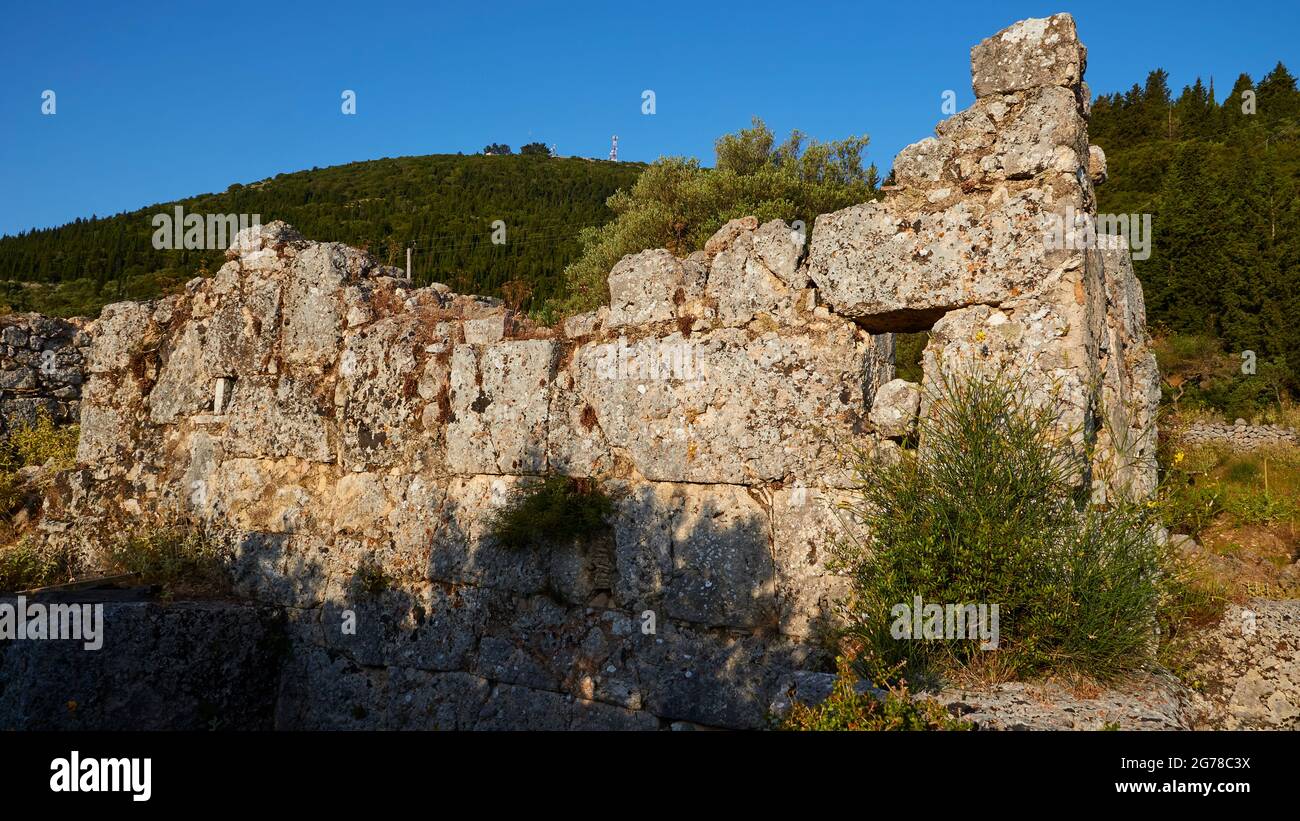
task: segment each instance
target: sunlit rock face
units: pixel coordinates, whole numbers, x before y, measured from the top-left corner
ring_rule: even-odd
[[[1053,404],[1076,435],[1102,445],[1081,472],[1103,492],[1148,492],[1154,474],[1139,461],[1106,475],[1102,459],[1135,441],[1139,455],[1154,451],[1155,368],[1146,339],[1141,292],[1125,252],[1055,247],[1044,239],[1045,216],[1091,213],[1096,160],[1087,143],[1084,55],[1068,15],[1014,25],[973,50],[977,103],[898,156],[895,186],[884,199],[819,217],[809,242],[783,221],[734,220],[686,259],[658,249],[624,257],[609,274],[610,308],[539,328],[495,300],[413,285],[354,247],[308,240],[281,222],[246,229],[218,273],[160,301],[110,305],[92,328],[81,409],[80,469],[66,475],[45,513],[45,538],[69,542],[94,566],[108,536],[161,522],[190,521],[220,535],[230,549],[239,593],[287,609],[291,647],[275,722],[282,727],[657,727],[672,721],[731,727],[761,727],[779,679],[814,662],[815,633],[846,585],[825,567],[834,542],[853,526],[841,509],[857,479],[845,461],[856,450],[886,454],[912,438],[936,379],[952,369],[1012,370],[1035,400]],[[595,479],[613,500],[608,532],[582,544],[511,551],[491,537],[490,518],[522,484],[553,473]],[[892,331],[932,330],[920,386],[894,378]],[[358,574],[377,564],[387,577],[383,591],[358,592]]]
[[[831,310],[874,332],[932,330],[924,356],[925,388],[932,392],[945,373],[1002,373],[1017,379],[1030,402],[1052,407],[1080,445],[1095,446],[1091,462],[1080,465],[1080,475],[1093,483],[1098,498],[1117,491],[1144,497],[1155,485],[1155,414],[1159,393],[1155,361],[1146,330],[1142,294],[1125,244],[1094,239],[1095,183],[1105,179],[1105,155],[1088,141],[1089,92],[1082,79],[1087,57],[1069,14],[1017,23],[971,49],[975,104],[938,125],[935,135],[905,148],[894,161],[895,182],[882,201],[862,204],[817,218],[807,262],[808,273]]]

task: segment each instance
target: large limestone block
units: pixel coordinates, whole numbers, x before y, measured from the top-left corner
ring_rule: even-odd
[[[754,231],[744,230],[725,243],[710,240],[718,249],[713,259],[705,294],[716,301],[718,319],[725,325],[744,325],[761,312],[775,317],[791,308],[803,285],[798,267],[798,260],[802,247],[802,239],[781,220],[772,220]]]
[[[906,437],[914,431],[921,400],[920,386],[902,379],[895,379],[883,385],[876,393],[868,417],[880,435],[892,438]]]
[[[972,82],[976,97],[1007,93],[1042,86],[1076,87],[1081,83],[1086,66],[1086,49],[1079,41],[1073,17],[1068,14],[1057,14],[1050,17],[1023,20],[982,41],[971,50]]]
[[[253,532],[242,535],[235,545],[231,571],[236,592],[265,603],[297,608],[319,607],[325,599],[331,574],[338,571],[329,546],[321,537],[308,534],[280,534]]]
[[[135,427],[137,420],[146,414],[140,383],[136,379],[120,375],[116,379],[107,374],[93,374],[83,392],[81,407],[81,424],[76,461],[103,469],[121,469],[124,462],[142,443]]]
[[[227,452],[235,456],[258,457],[280,457],[291,456],[318,462],[331,462],[335,460],[332,425],[326,414],[328,399],[320,393],[325,388],[322,384],[286,375],[277,377],[257,376],[238,381],[234,386],[227,417]]]
[[[133,357],[148,341],[147,331],[152,324],[153,306],[147,303],[124,302],[106,305],[92,327],[92,344],[89,357],[88,370],[93,374],[121,374],[130,368]]]
[[[555,345],[551,340],[510,340],[487,346],[458,345],[452,353],[449,398],[452,417],[447,427],[447,466],[452,474],[539,474],[546,470],[546,448],[550,382],[554,371]]]
[[[776,626],[775,573],[772,560],[769,519],[765,510],[743,487],[725,485],[713,487],[688,486],[676,488],[675,505],[669,512],[669,529],[673,542],[671,574],[665,589],[663,609],[669,618],[709,625],[743,627]]]
[[[1010,101],[978,102],[972,113],[985,114],[977,110],[984,107],[994,127],[994,138],[987,152],[977,150],[967,162],[975,159],[985,179],[1025,179],[1047,172],[1074,174],[1079,167],[1087,165],[1088,154],[1086,125],[1073,94],[1067,89],[1049,87],[1019,94]],[[939,126],[939,134],[946,137],[951,129],[953,142],[965,151],[966,123],[956,117]]]
[[[276,351],[282,301],[282,283],[276,279],[240,278],[237,290],[214,301],[211,318],[203,324],[203,364],[206,372],[217,375],[237,375],[269,372]]]
[[[938,124],[935,136],[905,147],[894,160],[896,184],[932,190],[943,198],[956,196],[976,185],[990,186],[1006,180],[1028,179],[1043,173],[1074,174],[1079,167],[1089,165],[1085,119],[1072,92],[1064,88],[1046,87],[1004,96],[977,100],[973,106]]]
[[[649,480],[740,484],[819,475],[831,483],[847,481],[840,458],[843,445],[859,430],[873,389],[875,341],[845,321],[828,320],[815,332],[792,334],[725,329],[686,336],[676,333],[661,338],[621,339],[578,347],[568,369],[576,399],[564,414],[552,420],[551,445],[569,471],[590,476],[605,466],[599,455],[612,447]]]
[[[441,423],[432,430],[421,430],[425,408],[442,396],[445,403],[450,371],[449,353],[451,345],[447,324],[428,326],[405,315],[383,318],[346,335],[339,358],[333,395],[343,466],[349,470],[400,465],[440,467]]]
[[[202,468],[191,462],[191,501],[200,501],[192,491],[201,489],[208,498],[211,519],[225,522],[244,532],[258,532],[270,534],[299,534],[324,533],[330,530],[331,507],[334,497],[334,476],[326,466],[304,460],[292,459],[275,460],[242,457],[225,459],[213,465],[211,473],[204,477]]]
[[[288,281],[285,287],[281,354],[286,364],[322,368],[335,359],[339,350],[346,311],[343,302],[343,289],[346,284],[369,270],[373,264],[363,252],[340,243],[314,243],[297,254],[288,273]]]
[[[239,231],[235,236],[226,252],[227,259],[250,259],[259,252],[268,252],[282,259],[284,254],[290,253],[307,245],[303,235],[284,221],[276,220],[269,223],[254,225]]]
[[[849,594],[848,578],[830,573],[827,567],[835,543],[863,537],[851,513],[841,506],[853,503],[854,497],[845,491],[798,485],[776,491],[772,496],[773,548],[777,590],[780,602],[780,631],[791,636],[807,636],[835,622],[835,606]]]
[[[613,526],[615,541],[615,577],[613,590],[615,601],[621,607],[637,612],[658,607],[673,571],[673,539],[670,513],[679,506],[675,493],[677,486],[665,483],[613,482],[606,488],[614,502]]]
[[[429,560],[429,578],[434,581],[467,583],[524,594],[535,594],[545,589],[550,557],[545,549],[512,550],[501,545],[490,535],[493,514],[509,503],[512,493],[522,480],[518,477],[481,475],[468,478],[455,478],[448,481],[445,494],[436,507],[436,528],[433,534]]]
[[[773,562],[770,521],[766,508],[745,488],[738,486],[632,482],[610,485],[616,508],[614,522],[616,573],[614,592],[617,605],[638,612],[649,609],[660,620],[667,618],[699,624],[740,628],[777,627],[776,574]]]
[[[698,261],[678,259],[665,249],[654,249],[623,257],[613,268],[608,279],[611,301],[607,327],[613,328],[640,325],[674,319],[677,315],[677,307],[702,295],[707,274],[706,269]]]
[[[817,217],[809,259],[809,272],[830,307],[874,332],[927,330],[945,312],[975,304],[996,304],[1039,288],[1055,266],[1077,254],[1050,248],[1044,237],[1045,216],[1069,203],[1052,200],[1050,191],[1030,188],[1010,195],[1002,188],[987,200],[964,200],[936,212],[914,211],[896,201],[866,203]]]
[[[156,424],[169,424],[184,418],[213,410],[213,380],[204,366],[204,336],[199,322],[189,322],[167,351],[158,379],[148,396],[150,421]]]
[[[1105,279],[1106,323],[1099,351],[1103,376],[1099,407],[1102,418],[1098,438],[1098,480],[1140,498],[1153,492],[1158,481],[1158,466],[1155,453],[1160,387],[1158,368],[1145,325],[1145,312],[1142,288],[1134,273],[1128,249],[1116,248],[1097,251]]]
[[[413,584],[391,584],[382,590],[365,590],[354,578],[340,578],[342,584],[332,585],[322,610],[322,624],[332,628],[320,631],[325,645],[347,654],[361,663],[373,666],[389,665],[432,671],[468,670],[473,662],[473,653],[490,619],[492,610],[501,606],[507,597],[500,592],[468,587],[457,589],[449,585]],[[354,613],[356,628],[355,633],[345,633],[336,627],[346,620],[345,610]]]
[[[765,727],[773,688],[785,670],[770,658],[764,640],[758,636],[704,634],[688,625],[670,624],[661,628],[656,635],[632,634],[625,655],[630,661],[630,678],[641,683],[645,708],[654,714],[668,719],[688,721],[705,726],[756,729]]]

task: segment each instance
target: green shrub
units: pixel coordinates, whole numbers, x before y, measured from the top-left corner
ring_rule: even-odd
[[[381,595],[392,587],[392,582],[382,566],[375,562],[365,562],[355,572],[352,579],[352,586],[354,591],[373,598]]]
[[[0,517],[8,517],[18,505],[26,493],[26,486],[20,474],[15,470],[0,469]]]
[[[10,517],[32,490],[22,474],[24,468],[48,465],[51,469],[62,470],[74,466],[80,426],[56,426],[47,413],[41,411],[33,424],[15,424],[0,440],[0,540],[8,541],[16,537]]]
[[[856,500],[848,506],[865,534],[840,543],[835,564],[852,578],[852,595],[848,605],[848,633],[887,664],[904,663],[913,682],[962,668],[997,670],[997,675],[1020,678],[1058,672],[1108,679],[1146,663],[1151,657],[1160,589],[1154,510],[1139,504],[1103,509],[1090,506],[1075,473],[1083,455],[1059,429],[1052,411],[1030,406],[1014,380],[972,377],[944,379],[932,398],[932,410],[921,423],[920,448],[887,465],[859,459]],[[972,640],[902,640],[891,637],[891,607],[918,597],[934,605],[999,605],[999,647],[985,652]]]
[[[778,218],[790,223],[800,219],[809,235],[817,216],[878,197],[877,172],[874,166],[863,168],[860,158],[869,141],[865,136],[824,143],[809,141],[796,130],[780,145],[761,119],[754,118],[751,128],[722,136],[715,142],[715,168],[703,168],[698,158],[662,157],[649,166],[630,189],[620,189],[606,201],[616,219],[601,226],[586,227],[580,234],[583,253],[564,270],[565,286],[557,298],[563,311],[571,314],[593,309],[608,302],[607,278],[613,265],[625,255],[663,246],[681,257],[699,248],[729,220],[752,215],[761,223]]]
[[[919,384],[923,383],[923,353],[930,336],[929,332],[897,334],[895,338],[895,361],[896,377]]]
[[[1221,487],[1207,478],[1181,472],[1167,474],[1158,491],[1157,505],[1164,523],[1172,532],[1187,534],[1197,538],[1223,511],[1223,495]]]
[[[1158,663],[1192,686],[1198,684],[1188,675],[1206,650],[1198,635],[1198,630],[1219,622],[1229,600],[1229,592],[1225,584],[1197,563],[1185,557],[1171,546],[1167,550],[1162,563],[1161,598],[1158,610],[1161,640],[1157,653]]]
[[[1291,524],[1300,523],[1300,462],[1292,448],[1234,453],[1225,448],[1198,446],[1185,448],[1174,443],[1160,447],[1163,476],[1157,499],[1157,505],[1164,522],[1171,531],[1198,537],[1213,524],[1220,522],[1230,526]]]
[[[606,520],[613,508],[610,500],[592,480],[551,475],[541,481],[517,487],[506,504],[492,515],[489,525],[491,535],[504,546],[515,549],[546,544],[564,544],[576,539],[589,537],[606,528]]]

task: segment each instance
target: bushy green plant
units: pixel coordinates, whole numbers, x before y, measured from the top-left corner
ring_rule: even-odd
[[[1295,491],[1300,485],[1300,462],[1293,449],[1265,450],[1237,453],[1221,448],[1202,446],[1184,447],[1175,441],[1161,447],[1162,480],[1156,503],[1165,525],[1172,531],[1198,537],[1217,521],[1236,526],[1300,522],[1300,499]]]
[[[929,332],[895,334],[895,361],[896,377],[919,384],[923,382],[923,353],[930,336]]]
[[[1159,598],[1159,556],[1152,510],[1143,505],[1090,506],[1078,473],[1083,454],[1060,429],[1054,411],[1028,404],[1018,383],[1003,377],[960,376],[943,379],[931,398],[931,409],[921,424],[920,447],[889,464],[860,459],[855,501],[847,507],[862,525],[861,534],[840,543],[835,564],[852,578],[852,597],[848,603],[849,633],[886,663],[903,662],[913,682],[960,667],[989,664],[985,652],[998,654],[994,667],[1004,676],[1022,677],[1059,672],[1109,679],[1150,660]],[[977,640],[899,640],[891,637],[891,608],[919,596],[927,603],[999,606],[999,648],[983,652]]]
[[[392,586],[392,582],[382,566],[376,562],[365,562],[355,572],[352,579],[352,587],[357,592],[372,597],[380,596]]]
[[[40,466],[53,462],[52,467],[59,469],[71,467],[75,460],[79,437],[79,425],[57,426],[48,414],[41,411],[33,424],[17,424],[7,434],[4,449],[3,460],[9,468],[14,469],[29,466]]]
[[[523,484],[515,488],[506,504],[494,512],[489,523],[490,534],[502,545],[513,549],[546,544],[564,544],[579,538],[589,537],[606,527],[606,520],[613,509],[612,502],[593,480],[551,475],[538,482]]]
[[[565,269],[564,311],[570,314],[592,309],[608,302],[607,277],[614,264],[627,254],[662,246],[681,256],[698,249],[728,220],[754,214],[761,222],[779,218],[789,223],[802,219],[809,234],[817,216],[874,198],[878,193],[875,167],[862,168],[861,155],[869,140],[859,136],[829,143],[809,142],[797,131],[778,146],[771,131],[756,117],[751,128],[721,137],[715,144],[716,162],[712,169],[702,167],[696,158],[664,157],[649,166],[630,190],[619,189],[606,203],[616,216],[613,222],[581,232],[582,255]]]
[[[10,517],[29,494],[31,490],[22,472],[24,468],[48,465],[51,469],[60,470],[69,468],[74,464],[79,434],[79,425],[56,426],[47,413],[41,411],[33,424],[15,423],[0,440],[0,539],[11,540],[14,536]]]

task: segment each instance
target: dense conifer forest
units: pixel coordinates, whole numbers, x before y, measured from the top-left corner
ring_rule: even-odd
[[[1167,72],[1157,69],[1125,92],[1098,96],[1093,105],[1089,137],[1107,153],[1110,180],[1098,189],[1099,211],[1106,213],[1149,213],[1154,216],[1151,256],[1134,264],[1144,288],[1149,324],[1168,339],[1161,365],[1178,383],[1166,389],[1199,395],[1215,406],[1247,414],[1251,405],[1300,389],[1300,97],[1292,74],[1280,63],[1257,82],[1244,73],[1226,90],[1200,78],[1175,96],[1169,88]],[[1241,374],[1242,352],[1252,351],[1257,359],[1256,374]]]

